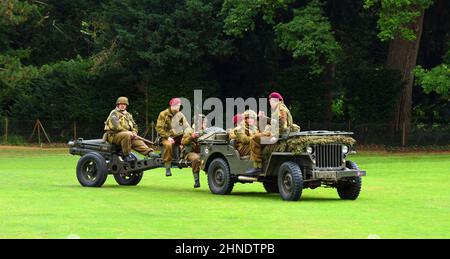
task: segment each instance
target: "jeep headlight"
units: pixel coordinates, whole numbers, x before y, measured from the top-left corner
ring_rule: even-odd
[[[343,154],[347,154],[349,150],[348,146],[346,145],[342,145],[342,152]]]
[[[205,148],[204,151],[205,154],[208,154],[209,153],[209,149],[207,148]]]
[[[308,154],[312,154],[314,150],[313,151],[313,147],[309,146],[307,148],[306,146],[306,151]]]

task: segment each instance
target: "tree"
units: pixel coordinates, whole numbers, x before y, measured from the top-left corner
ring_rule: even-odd
[[[284,22],[282,12],[289,9],[290,5],[295,1],[290,0],[280,1],[270,0],[248,1],[225,0],[221,13],[225,18],[224,31],[228,34],[240,38],[255,29],[255,21],[261,19],[268,24],[272,26],[276,36],[275,40],[279,47],[290,52],[294,59],[304,59],[310,68],[308,72],[312,75],[318,75],[322,74],[325,82],[329,88],[327,95],[327,104],[325,110],[325,117],[327,121],[331,120],[332,90],[335,74],[335,63],[341,48],[335,39],[332,31],[330,22],[324,14],[322,4],[317,0],[310,1],[304,6],[290,9],[292,13],[290,20]]]
[[[30,80],[38,75],[37,68],[32,65],[24,65],[23,60],[29,58],[31,50],[22,46],[18,46],[14,39],[17,28],[34,26],[38,23],[41,16],[40,9],[37,5],[31,4],[25,1],[10,0],[0,2],[0,35],[3,35],[0,39],[0,101],[2,109],[2,113],[10,113],[10,107],[15,101],[17,97],[17,86],[22,83]]]
[[[280,1],[269,0],[251,1],[247,1],[225,0],[221,13],[226,16],[224,22],[224,31],[228,34],[240,38],[246,33],[255,29],[255,19],[261,15],[263,20],[272,26],[277,38],[276,39],[278,46],[291,52],[294,58],[305,58],[310,62],[311,74],[321,74],[324,70],[325,64],[330,64],[335,62],[340,48],[333,35],[330,23],[324,14],[321,3],[317,0],[310,1],[305,7],[293,9],[293,18],[287,22],[277,20],[277,11],[283,10],[287,9],[292,0]]]
[[[142,0],[134,1],[113,0],[105,5],[100,19],[103,24],[104,30],[97,33],[98,36],[96,40],[97,48],[105,54],[96,67],[106,63],[105,69],[115,69],[126,72],[132,79],[133,85],[126,86],[130,93],[139,93],[142,97],[149,93],[153,104],[157,103],[153,107],[159,108],[167,106],[167,98],[171,95],[189,94],[196,79],[199,88],[206,79],[205,73],[209,68],[208,59],[217,56],[226,55],[231,52],[230,44],[223,33],[221,18],[216,17],[222,1],[192,0]],[[188,87],[185,77],[190,77],[192,85]],[[163,91],[164,98],[158,95],[160,91]]]
[[[309,61],[311,74],[323,74],[324,82],[328,89],[325,96],[327,104],[324,111],[324,115],[325,121],[330,122],[332,118],[332,111],[333,93],[335,81],[337,56],[340,54],[341,48],[333,34],[329,20],[324,14],[322,5],[318,0],[313,0],[306,5],[303,9],[294,9],[294,18],[289,22],[285,23],[281,23],[275,26],[275,31],[277,36],[277,40],[281,48],[291,51],[294,58],[303,57]]]
[[[401,96],[396,105],[396,109],[393,120],[394,130],[398,132],[402,128],[405,136],[408,136],[411,122],[413,76],[413,70],[416,64],[423,27],[423,19],[425,10],[432,4],[432,0],[365,0],[366,9],[379,4],[379,13],[378,28],[380,29],[379,38],[383,41],[390,41],[387,60],[386,64],[388,68],[397,69],[401,74],[402,79],[405,83]]]

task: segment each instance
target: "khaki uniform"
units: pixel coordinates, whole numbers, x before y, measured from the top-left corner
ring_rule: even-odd
[[[271,136],[277,136],[277,133],[280,135],[291,132],[292,131],[299,131],[300,127],[297,125],[293,123],[293,119],[291,114],[289,110],[284,103],[280,102],[276,108],[272,111],[271,116]],[[277,125],[278,126],[278,133],[277,131]]]
[[[126,155],[130,155],[132,148],[143,155],[147,155],[154,150],[150,148],[141,140],[132,139],[134,134],[137,134],[138,130],[137,125],[134,120],[131,114],[126,111],[122,112],[117,108],[110,112],[109,116],[105,122],[106,140],[110,143],[120,145],[125,156]]]
[[[254,136],[259,133],[259,132],[256,126],[251,126],[245,124],[245,123],[243,124],[245,125],[236,127],[234,131],[234,135],[236,136],[236,148],[241,156],[245,156],[250,155],[251,147],[251,141]]]
[[[236,134],[238,130],[242,127],[242,123],[243,122],[239,123],[232,129],[229,129],[228,131],[228,135],[230,140],[238,138]]]
[[[173,114],[170,108],[168,108],[160,113],[157,120],[156,129],[161,138],[161,142],[164,148],[162,155],[166,168],[170,167],[171,163],[173,159],[172,155],[173,145],[179,145],[180,146],[183,135],[186,130],[192,130],[188,123],[186,118],[183,113],[179,112]],[[172,137],[176,142],[172,145],[168,140],[169,137]]]
[[[272,111],[271,116],[271,123],[270,127],[266,127],[266,129],[264,132],[257,134],[252,138],[250,146],[251,150],[250,154],[250,158],[254,163],[255,168],[262,168],[262,151],[264,147],[261,143],[261,138],[266,137],[278,137],[283,134],[291,132],[299,131],[300,127],[293,123],[292,115],[289,110],[284,103],[280,102],[276,108]]]
[[[198,179],[200,170],[201,163],[200,154],[199,156],[200,150],[200,146],[197,139],[192,138],[191,133],[192,135],[192,131],[187,130],[182,139],[181,143],[184,147],[182,151],[181,157],[191,162],[192,171],[194,178],[194,179]]]
[[[265,131],[265,132],[258,133],[253,136],[250,143],[250,158],[254,163],[254,167],[257,168],[261,168],[262,166],[262,156],[264,145],[261,144],[261,138],[270,136],[270,132]]]

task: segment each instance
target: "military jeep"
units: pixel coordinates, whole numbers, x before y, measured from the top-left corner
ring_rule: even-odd
[[[207,174],[209,188],[212,193],[222,195],[231,193],[235,183],[246,183],[261,182],[268,193],[279,193],[283,200],[296,201],[300,199],[303,188],[309,188],[314,189],[321,186],[336,188],[340,199],[354,200],[358,198],[361,188],[361,177],[366,175],[365,171],[360,170],[355,162],[347,160],[348,154],[355,153],[354,146],[355,140],[351,138],[352,132],[330,131],[306,131],[293,133],[284,136],[275,144],[265,146],[262,172],[259,176],[249,176],[245,173],[253,166],[248,156],[242,158],[235,147],[234,140],[229,140],[227,132],[212,132],[201,137],[199,142],[201,146],[201,158],[203,162],[203,169]]]
[[[109,143],[101,139],[97,139],[85,140],[81,138],[74,141],[69,141],[69,154],[81,156],[77,164],[76,175],[79,182],[82,186],[91,187],[101,187],[106,180],[108,175],[112,174],[119,185],[124,185],[135,186],[141,181],[144,171],[160,167],[164,167],[164,162],[159,156],[147,157],[140,159],[136,154],[132,153],[136,160],[135,162],[126,162],[123,158],[124,156],[120,147]],[[190,162],[179,158],[180,151],[178,147],[173,149],[173,158],[172,167],[184,168],[190,166]]]

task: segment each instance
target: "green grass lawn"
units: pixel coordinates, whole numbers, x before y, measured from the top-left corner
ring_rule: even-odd
[[[359,154],[353,158],[368,174],[363,179],[362,193],[357,201],[346,201],[340,200],[335,189],[320,188],[313,190],[305,189],[299,202],[282,201],[278,194],[266,194],[261,184],[236,184],[231,195],[222,196],[210,194],[205,174],[201,175],[201,188],[194,190],[191,170],[173,169],[173,177],[165,177],[163,170],[158,169],[146,172],[140,184],[135,187],[118,186],[111,176],[102,188],[84,188],[79,185],[75,175],[75,169],[78,157],[69,155],[66,149],[52,150],[32,150],[0,149],[0,238],[66,238],[74,235],[83,238],[366,238],[370,237],[391,238],[450,238],[450,154]]]

